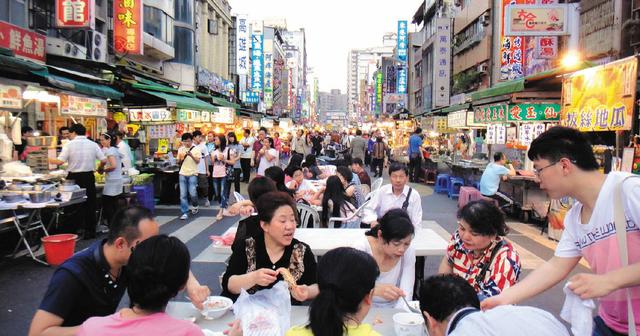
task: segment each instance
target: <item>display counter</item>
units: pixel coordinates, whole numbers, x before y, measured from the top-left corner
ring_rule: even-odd
[[[521,210],[521,220],[526,223],[532,218],[540,220],[546,219],[549,208],[550,200],[546,192],[540,188],[538,179],[534,176],[524,176],[519,175],[515,176],[509,176],[506,181],[501,181],[499,191],[511,198],[514,202]]]

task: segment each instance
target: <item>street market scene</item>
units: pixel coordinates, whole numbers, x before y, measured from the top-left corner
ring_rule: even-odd
[[[0,330],[2,335],[218,335],[321,336],[357,335],[442,336],[446,335],[635,336],[640,333],[640,106],[638,62],[640,55],[640,0],[371,0],[300,2],[289,0],[0,0]]]

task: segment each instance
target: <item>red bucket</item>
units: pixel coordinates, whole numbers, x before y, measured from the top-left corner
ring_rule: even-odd
[[[41,239],[44,249],[47,263],[58,266],[74,254],[76,240],[78,236],[74,234],[58,234],[42,237]]]

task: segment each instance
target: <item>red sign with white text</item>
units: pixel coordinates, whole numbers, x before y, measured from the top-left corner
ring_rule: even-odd
[[[71,28],[88,27],[93,28],[94,24],[93,16],[94,10],[94,0],[56,0],[56,27],[63,28]]]
[[[0,20],[0,47],[1,47],[13,50],[16,56],[37,62],[44,63],[46,58],[46,36],[22,28]]]
[[[143,55],[143,0],[114,0],[114,47],[117,52],[135,55]]]

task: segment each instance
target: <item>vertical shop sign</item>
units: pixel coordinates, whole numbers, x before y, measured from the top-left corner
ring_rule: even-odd
[[[114,13],[113,17],[114,21],[114,47],[117,53],[125,53],[131,55],[143,55],[143,0],[114,0],[113,7]]]
[[[237,29],[236,38],[236,71],[238,75],[248,75],[249,59],[249,41],[248,16],[243,14],[237,16],[236,25],[236,31]]]
[[[55,13],[56,17],[56,27],[61,28],[94,28],[94,0],[56,0],[56,9]]]
[[[12,50],[16,56],[40,63],[45,63],[45,46],[46,36],[22,28],[0,20],[0,47]]]
[[[450,75],[451,43],[450,18],[439,18],[436,22],[436,37],[434,49],[434,76],[433,95],[434,99],[432,101],[433,107],[440,107],[449,106],[450,84]]]
[[[496,142],[496,124],[490,124],[487,126],[486,139],[486,143],[489,144],[495,144]]]
[[[522,78],[524,75],[524,54],[525,40],[523,36],[505,36],[505,27],[508,23],[505,19],[506,14],[509,9],[509,5],[516,4],[536,3],[534,0],[502,0],[502,16],[500,19],[501,24],[500,37],[500,80],[504,81]]]
[[[380,114],[381,113],[383,90],[383,84],[382,86],[383,79],[382,72],[378,71],[376,77],[376,99],[375,103],[376,109],[375,108],[376,114]]]
[[[263,90],[263,34],[252,34],[252,89],[254,92],[261,93]]]
[[[397,75],[396,84],[397,84],[396,88],[396,92],[399,94],[406,94],[407,92],[407,69],[405,65],[399,65],[397,69]]]
[[[506,142],[506,126],[503,124],[497,124],[495,128],[496,145],[497,144],[505,144]]]
[[[263,81],[264,97],[265,108],[269,109],[272,108],[274,99],[274,57],[273,50],[274,40],[270,39],[263,40],[263,55],[264,71],[263,73],[264,77]]]
[[[397,54],[400,61],[406,62],[407,60],[408,41],[407,22],[406,20],[400,20],[398,21],[397,44]]]

